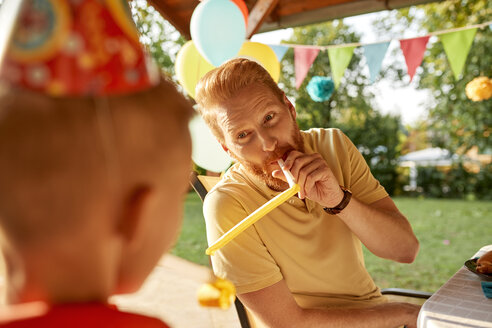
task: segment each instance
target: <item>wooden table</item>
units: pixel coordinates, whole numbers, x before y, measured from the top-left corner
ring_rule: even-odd
[[[458,272],[424,303],[419,314],[417,327],[423,328],[474,327],[492,327],[492,299],[487,299],[483,293],[481,286],[482,278],[471,272],[464,265]],[[481,248],[472,258],[478,257],[492,249],[492,244]]]

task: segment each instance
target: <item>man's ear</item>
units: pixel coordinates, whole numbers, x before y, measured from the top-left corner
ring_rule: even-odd
[[[150,204],[152,196],[154,193],[154,189],[149,186],[141,186],[134,189],[128,196],[124,202],[122,210],[117,227],[117,232],[121,234],[126,241],[130,244],[138,243],[139,239],[138,237],[144,224],[147,209]]]
[[[291,102],[290,101],[285,94],[284,92],[283,94],[283,98],[284,102],[288,107],[294,120],[296,119],[296,112],[295,108]]]

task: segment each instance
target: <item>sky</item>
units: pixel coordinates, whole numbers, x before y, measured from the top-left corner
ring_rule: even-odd
[[[430,93],[425,90],[417,90],[415,81],[404,87],[395,87],[390,79],[378,79],[370,88],[375,95],[375,98],[379,108],[384,113],[400,114],[403,124],[410,125],[425,117],[425,109],[422,104],[430,98]],[[378,13],[367,14],[355,16],[344,19],[344,23],[352,26],[362,35],[361,42],[368,43],[378,41],[384,41],[390,39],[383,36],[378,36],[372,31],[371,21],[377,18]],[[281,40],[286,40],[292,35],[292,29],[285,29],[281,30],[258,34],[252,36],[252,41],[270,44],[280,44]],[[395,61],[405,62],[402,54],[399,50],[397,58],[390,56],[390,54],[395,48],[399,48],[399,44],[396,40],[392,40],[382,64],[382,70]],[[404,36],[406,37],[419,35],[414,34]],[[367,75],[368,70],[366,66],[366,73]]]

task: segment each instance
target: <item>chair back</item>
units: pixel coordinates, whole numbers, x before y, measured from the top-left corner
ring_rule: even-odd
[[[210,176],[199,175],[194,171],[193,171],[190,176],[190,183],[193,188],[199,196],[203,202],[206,195],[220,180],[220,177]]]
[[[194,190],[199,196],[203,202],[207,193],[220,181],[221,177],[198,175],[194,170],[190,176],[190,183]],[[235,306],[241,326],[243,328],[251,328],[251,327],[246,310],[244,306],[236,296],[235,302]]]

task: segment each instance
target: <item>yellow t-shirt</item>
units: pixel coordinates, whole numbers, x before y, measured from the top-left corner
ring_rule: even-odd
[[[260,290],[284,279],[298,304],[304,308],[321,308],[331,306],[363,306],[384,301],[380,291],[366,270],[360,241],[338,216],[329,215],[323,211],[322,206],[308,199],[304,202],[295,196],[275,209],[218,251],[212,257],[212,263],[216,275],[230,280],[235,284],[238,294]],[[204,203],[204,214],[206,221],[208,242],[211,244],[249,214],[278,194],[267,187],[263,181],[247,173],[240,164],[234,164],[221,180],[208,194]],[[380,200],[388,195],[385,190],[372,175],[364,159],[352,142],[339,129],[312,129],[302,133],[306,153],[320,153],[326,161],[340,184],[351,190],[355,198],[367,204]]]

